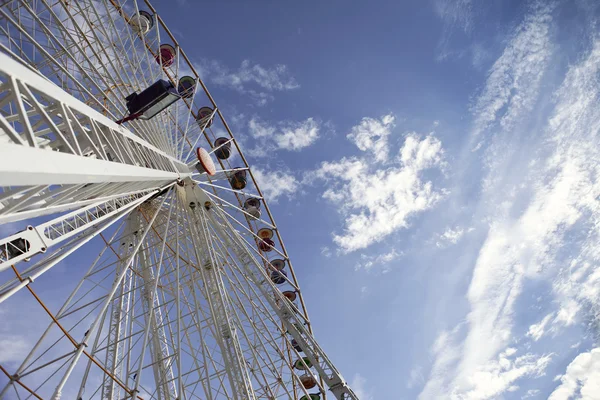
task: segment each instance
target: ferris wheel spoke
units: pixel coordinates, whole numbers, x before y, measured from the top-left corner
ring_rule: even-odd
[[[206,119],[205,117],[206,120],[202,125],[200,130],[202,134],[207,128],[211,122],[218,111],[218,108],[215,107],[211,113]],[[187,154],[184,158],[181,159],[185,160],[189,160],[190,156],[192,155],[193,149],[195,149],[197,144],[201,137],[202,136],[198,135],[194,143],[191,145],[189,150]],[[184,150],[183,148],[182,151]]]
[[[169,314],[171,313],[167,312],[166,311],[165,315],[167,319],[167,322],[165,326],[169,326],[170,324],[170,322],[168,322]],[[203,342],[207,342],[206,337],[203,341]],[[194,347],[190,346],[191,349],[194,349],[192,348]],[[202,307],[198,307],[201,309],[202,309]],[[172,335],[172,332],[169,333]],[[188,331],[188,329],[185,330]],[[173,344],[172,347],[174,347]],[[164,292],[163,293],[164,295]]]
[[[208,182],[194,180],[194,182],[199,184],[203,186],[207,186],[213,188],[217,190],[229,192],[246,197],[251,197],[260,198],[262,197],[255,194],[248,193],[241,190],[232,189],[228,188],[218,185],[212,184]]]
[[[268,261],[264,261],[267,266],[267,269],[261,269],[258,274],[254,271],[251,275],[252,279],[248,279],[248,275],[240,265],[234,258],[233,254],[229,251],[228,251],[224,241],[220,240],[219,236],[215,235],[215,236],[221,243],[222,251],[226,254],[223,259],[227,259],[228,263],[237,274],[233,275],[237,278],[238,290],[242,285],[243,281],[238,278],[239,275],[245,280],[247,289],[240,291],[245,294],[251,293],[256,297],[248,297],[249,304],[254,307],[257,301],[260,304],[261,308],[253,308],[254,311],[260,311],[260,321],[269,320],[276,326],[279,325],[278,321],[274,319],[272,314],[267,311],[269,308],[264,302],[254,286],[253,282],[258,282],[258,284],[262,285],[270,281],[269,276],[264,272],[269,270],[269,265]],[[279,292],[272,282],[271,287],[274,293]],[[296,291],[299,290],[292,284],[289,285]],[[250,264],[249,268],[253,268],[255,266]],[[280,299],[276,295],[276,299]]]
[[[244,353],[255,381],[258,385],[257,389],[260,388],[268,392],[269,395],[274,396],[270,391],[271,385],[281,385],[285,388],[283,380],[280,382],[276,379],[280,377],[270,374],[270,379],[274,380],[271,383],[265,374],[265,368],[272,367],[278,364],[266,350],[262,341],[260,345],[250,337],[257,334],[253,332],[252,319],[249,315],[239,295],[235,291],[232,297],[230,294],[229,298],[233,305],[237,306],[233,312],[236,321],[237,329],[241,334],[241,341],[247,350]],[[255,367],[258,367],[260,377],[257,376]],[[263,323],[263,328],[268,331],[270,329]],[[263,355],[263,351],[269,360],[267,362]],[[274,357],[277,359],[281,358],[279,353]],[[231,285],[240,291],[241,288]],[[249,363],[248,356],[253,362]]]
[[[321,377],[327,384],[332,392],[339,398],[356,398],[356,396],[347,385],[339,373],[314,339],[298,318],[298,314],[293,312],[287,304],[284,308],[287,312],[283,312],[263,286],[256,285],[263,292],[263,297],[269,301],[271,306],[279,315],[287,331],[300,346]],[[228,236],[232,243],[228,243],[228,247],[238,251],[237,258],[243,260],[255,263],[256,267],[260,267],[257,260],[253,258],[247,247],[234,244],[236,240],[244,240],[234,229],[229,229],[227,234],[222,235],[223,239]],[[285,305],[285,298],[280,294],[280,299]],[[252,271],[248,271],[249,276],[252,277]],[[240,265],[248,265],[245,262]]]
[[[111,342],[112,348],[106,352],[106,368],[114,378],[122,374],[119,365],[115,365],[118,353],[118,347],[120,343],[120,329],[123,323],[128,323],[121,319],[115,321],[116,316],[122,311],[122,307],[126,306],[124,302],[130,295],[132,287],[127,285],[121,285],[121,282],[132,283],[130,267],[134,264],[134,261],[143,243],[144,239],[150,230],[160,210],[160,206],[154,214],[152,218],[139,237],[135,245],[131,242],[133,249],[128,253],[129,245],[124,250],[127,257],[123,260],[122,267],[116,271],[112,288],[103,304],[100,312],[84,336],[84,341],[92,335],[96,334],[96,342],[102,330],[99,322],[105,318],[105,314],[108,310],[110,305],[113,304],[112,315],[112,323],[110,323],[109,335],[116,330],[117,340]],[[118,380],[111,378],[111,381],[106,381],[107,377],[105,375],[105,382],[103,389],[111,393],[116,390],[115,384],[119,384]],[[59,383],[55,390],[55,394],[60,393],[66,382],[72,370],[67,371]],[[74,367],[81,353],[79,350],[83,348],[80,346],[71,366]],[[136,394],[134,390],[128,390],[129,393]],[[165,200],[164,197],[161,203],[161,207]],[[130,231],[135,228],[128,226]],[[134,230],[130,236],[135,236]]]
[[[203,337],[201,343],[207,344],[212,343],[212,348],[207,346],[203,353],[203,357],[208,360],[207,366],[211,365],[214,372],[212,375],[207,371],[206,378],[210,381],[218,380],[217,386],[206,381],[205,388],[205,392],[213,393],[211,397],[217,398],[225,394],[230,393],[227,384],[223,380],[228,374],[225,367],[226,363],[225,355],[221,352],[221,348],[219,344],[219,339],[221,327],[208,323],[205,328],[201,323],[198,327]],[[213,313],[206,314],[209,308],[207,304],[210,300],[211,293],[204,294],[204,288],[199,286],[201,279],[198,275],[198,271],[196,271],[196,277],[192,282],[195,284],[191,293],[197,309],[204,315],[204,320],[210,322],[214,317]],[[198,295],[202,292],[202,304],[200,303],[201,299]],[[205,263],[199,263],[200,266]]]
[[[74,74],[80,76],[91,85],[90,89],[102,93],[101,87],[89,74],[90,69],[79,68],[71,72],[64,66],[74,65],[78,65],[78,61],[45,24],[38,18],[36,14],[46,12],[53,14],[52,10],[48,6],[43,10],[33,10],[26,4],[21,2],[18,6],[13,8],[9,7],[1,7],[0,12],[8,22],[20,32],[35,49],[45,57],[45,61],[37,65],[40,67],[46,67],[61,77],[63,73],[69,80],[60,79],[63,87],[77,87],[76,92],[82,94],[82,100],[98,101],[94,95],[80,81]],[[48,42],[46,45],[37,41],[26,29],[37,25],[42,26]],[[81,49],[77,43],[72,43],[72,46],[78,50],[78,55],[84,58],[87,63],[89,68],[94,69],[93,63],[87,57],[86,53]],[[10,9],[12,18],[5,10]],[[60,21],[54,20],[55,23],[60,24]],[[62,26],[63,32],[65,31],[64,25]],[[23,23],[26,21],[30,23]]]
[[[183,118],[178,118],[179,114],[179,101],[176,105],[176,110],[175,114],[177,124],[180,119],[185,119],[185,127],[182,132],[181,139],[176,139],[177,135],[173,135],[174,141],[174,147],[179,159],[182,159],[183,153],[186,149],[186,142],[191,150],[193,147],[188,139],[193,138],[191,134],[195,132],[197,136],[197,138],[194,143],[197,143],[204,130],[204,128],[198,132],[198,125],[192,113],[190,112],[192,103],[193,105],[199,92],[198,90],[199,86],[196,78],[192,94],[189,103],[184,102],[186,109],[182,109]],[[176,132],[177,128],[181,129],[179,125],[176,125]],[[192,126],[190,126],[190,121],[193,121]]]
[[[202,212],[187,211],[191,222],[192,238],[194,242],[194,251],[201,266],[200,270],[203,282],[206,287],[208,304],[218,334],[215,337],[220,348],[226,366],[230,384],[235,398],[255,398],[252,389],[247,369],[239,348],[239,343],[237,339],[237,333],[231,322],[229,308],[221,281],[215,270],[215,261],[210,242],[211,238],[207,236],[206,223]],[[198,252],[202,249],[206,252],[204,257]]]
[[[211,398],[218,397],[219,394],[227,394],[227,389],[225,383],[225,368],[223,364],[219,364],[215,357],[217,355],[214,350],[209,347],[208,343],[216,343],[208,326],[203,326],[202,322],[196,320],[196,314],[199,308],[199,300],[195,294],[189,293],[192,297],[191,302],[188,298],[184,302],[189,311],[188,315],[190,318],[188,325],[182,328],[187,343],[188,351],[183,348],[182,356],[190,356],[183,359],[187,363],[192,363],[195,368],[188,367],[190,371],[181,375],[186,377],[185,388],[201,383],[204,391],[207,398]],[[197,375],[198,379],[188,384],[187,379],[192,374]],[[199,346],[194,346],[192,341],[199,339]],[[205,323],[210,320],[209,316],[204,318]]]
[[[119,91],[123,99],[128,93],[123,88],[127,86],[138,88],[147,86],[156,75],[158,68],[150,69],[142,72],[137,70],[131,71],[131,67],[151,66],[149,59],[144,63],[141,59],[131,60],[130,54],[135,57],[137,52],[131,50],[135,49],[135,40],[130,29],[118,29],[115,22],[107,8],[107,3],[103,2],[103,16],[100,15],[98,7],[91,7],[85,11],[83,6],[80,2],[73,4],[79,11],[78,15],[85,20],[85,27],[98,26],[97,29],[89,29],[87,33],[82,32],[79,24],[71,17],[73,24],[79,31],[90,47],[95,48],[102,53],[107,63],[102,64],[107,74],[112,80],[112,87]],[[113,50],[109,51],[107,47],[100,44],[105,43],[107,39],[120,44],[117,48],[122,50],[120,54]],[[98,60],[103,59],[98,54],[94,54]],[[123,41],[124,36],[128,44]],[[110,66],[110,71],[106,68]]]
[[[55,322],[64,317],[69,304],[83,284],[84,280],[80,281],[80,282],[75,290],[58,311],[56,315],[56,320],[51,321],[48,327],[34,346],[27,357],[23,361],[15,374],[17,376],[21,376],[23,371],[24,371],[41,357],[48,351],[42,353],[37,359],[31,360],[34,355],[55,323]],[[97,258],[90,267],[86,275],[87,276],[95,267],[108,247],[106,247],[101,252]],[[119,231],[124,222],[122,222],[120,227],[116,230],[111,239],[111,242]],[[12,385],[12,381],[7,384],[2,393],[6,392],[8,386]],[[56,344],[59,339],[53,343]],[[2,397],[1,393],[0,397]]]
[[[261,218],[259,214],[251,214],[246,210],[224,199],[224,196],[220,196],[207,191],[205,193],[219,205],[221,206],[221,211],[231,219],[236,219],[235,216],[225,211],[226,208],[231,209],[239,213],[239,215],[243,216],[246,222],[253,221],[257,226],[266,227],[270,229],[276,230],[276,226],[272,224],[272,221],[267,221]],[[260,202],[261,197],[252,195],[248,197]],[[242,202],[240,201],[238,204]]]
[[[281,351],[279,348],[276,353],[275,353],[277,357],[281,357]],[[215,237],[214,235],[211,237]]]
[[[281,375],[272,371],[280,363],[283,369],[290,366],[283,355],[282,346],[284,342],[275,338],[273,333],[281,337],[282,333],[272,315],[268,312],[268,308],[252,287],[245,287],[239,275],[239,267],[237,273],[225,274],[232,289],[228,291],[234,296],[229,296],[238,307],[234,308],[242,313],[236,312],[236,316],[247,347],[250,351],[255,363],[253,370],[258,369],[262,375],[261,386],[273,397],[272,389],[282,389],[289,395],[286,384],[287,379],[282,379]],[[229,260],[228,265],[233,267],[236,263]],[[267,325],[265,321],[269,321],[271,325]],[[265,375],[266,370],[270,378]],[[266,349],[271,345],[271,350]]]
[[[118,35],[118,39],[120,40],[123,47],[121,57],[126,58],[128,66],[148,66],[147,71],[131,74],[135,77],[140,75],[146,78],[151,77],[150,81],[146,80],[145,84],[136,86],[139,88],[144,88],[154,81],[159,78],[164,71],[149,59],[150,49],[155,46],[155,42],[147,43],[148,36],[140,33],[137,34],[143,43],[144,47],[136,48],[135,44],[137,40],[133,38],[131,29],[125,29],[130,40],[131,46],[129,47],[124,45],[121,39],[121,35]],[[172,140],[173,135],[164,135],[164,128],[158,128],[158,123],[149,124],[149,121],[135,121],[134,125],[151,125],[150,131],[154,133],[154,137],[164,145],[163,149],[168,148],[171,154],[176,154],[176,150]],[[166,118],[170,111],[166,113],[161,114],[162,119]],[[115,28],[115,21],[111,19],[110,22],[112,27]],[[157,42],[160,38],[159,31],[156,30]],[[162,127],[169,126],[163,121]],[[180,106],[178,101],[175,107]],[[148,130],[141,129],[142,133]],[[130,59],[130,55],[134,57],[134,59]],[[173,122],[177,125],[177,119]],[[129,18],[123,14],[124,18]],[[122,8],[119,12],[123,13]],[[160,53],[156,54],[160,57]],[[153,58],[156,55],[152,54]],[[158,29],[158,25],[155,26]]]
[[[257,256],[268,269],[274,272],[276,270],[269,259],[257,249],[253,246],[240,234],[238,234],[236,239],[240,241],[245,248],[245,250],[252,256]],[[295,283],[289,278],[285,275],[279,275],[281,280],[282,280],[294,288],[294,290],[299,290]],[[235,240],[230,234],[228,238]],[[247,257],[244,257],[243,260],[247,260]]]
[[[57,357],[55,361],[63,358],[60,354],[64,354],[59,342],[66,337],[65,336],[59,337],[59,339],[50,344],[44,351],[40,344],[47,339],[51,328],[57,326],[61,328],[70,341],[70,342],[76,349],[76,354],[80,352],[81,346],[71,335],[75,332],[73,330],[96,308],[99,306],[97,305],[91,310],[86,309],[86,314],[78,317],[74,320],[65,319],[65,315],[63,313],[69,303],[75,296],[76,290],[69,298],[53,319],[53,321],[32,350],[18,370],[20,372],[16,375],[20,376],[19,380],[31,374],[35,374],[38,375],[47,370],[46,366],[51,365],[46,363],[45,366],[35,364],[45,355],[47,357],[53,355]],[[65,372],[64,377],[71,373],[67,370],[63,371],[61,368],[57,368],[50,376],[43,375],[41,379],[45,379],[43,383],[36,389],[37,393],[44,386],[59,372]],[[90,361],[94,361],[95,364],[100,365],[94,357],[85,351],[83,352]],[[37,358],[33,359],[33,357],[36,352],[39,354]],[[90,269],[91,270],[96,266],[95,262]],[[78,286],[78,288],[82,286],[83,280]],[[68,360],[74,360],[74,357],[73,357]],[[88,331],[84,336],[88,335]],[[13,383],[10,381],[9,385]],[[71,354],[72,352],[66,354]]]
[[[8,200],[0,201],[0,223],[14,222],[62,212],[84,207],[93,203],[104,202],[121,197],[141,195],[158,190],[162,187],[152,183],[125,182],[123,183],[89,184],[81,185],[66,185],[54,187],[42,186],[33,186],[21,188],[27,191],[27,196],[14,195]],[[168,183],[164,181],[157,184],[163,184]],[[39,191],[35,188],[44,188]]]
[[[273,357],[278,358],[284,359],[282,349],[277,343],[273,337],[266,339],[263,335],[263,340],[259,343],[268,344],[272,344],[274,349],[274,353]],[[272,315],[264,312],[258,315],[256,320],[263,321],[268,321],[270,320],[273,325],[275,331],[278,332],[282,329],[278,327],[278,321],[274,320]],[[291,365],[294,364],[292,360],[286,361],[284,368],[289,371]],[[264,331],[268,332],[272,331],[273,329],[266,328]],[[293,374],[293,370],[289,372],[290,380]],[[271,362],[270,366],[276,365],[275,363]],[[250,304],[254,305],[254,301],[250,301]],[[258,330],[261,334],[263,331],[264,330]],[[232,263],[228,265],[237,265]],[[308,395],[305,390],[304,394]],[[246,273],[243,275],[247,277]],[[280,376],[277,377],[280,379]]]
[[[221,209],[220,211],[226,216],[233,222],[234,222],[242,228],[244,233],[248,234],[253,240],[257,242],[261,242],[262,238],[256,233],[251,229],[250,229],[230,214]],[[284,258],[287,256],[274,247],[271,247],[270,251],[271,250],[276,252],[280,256]],[[244,240],[248,245],[249,243],[245,239]],[[246,214],[248,214],[240,210],[238,210]],[[258,256],[260,253],[257,252]]]

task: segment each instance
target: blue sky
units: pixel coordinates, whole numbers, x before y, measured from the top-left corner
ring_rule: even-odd
[[[439,1],[419,2],[378,1],[374,2],[221,2],[201,6],[188,1],[164,17],[203,74],[242,143],[252,166],[258,169],[301,282],[319,341],[363,399],[599,398],[600,351],[594,342],[598,295],[597,158],[598,127],[598,6],[592,1]],[[197,26],[198,14],[211,15]]]
[[[600,399],[600,269],[599,144],[600,124],[600,38],[598,34],[599,4],[592,0],[562,1],[439,0],[350,2],[335,0],[316,2],[198,2],[181,0],[152,2],[200,72],[229,122],[265,192],[292,259],[319,342],[362,400],[423,399]],[[39,288],[48,298],[70,266],[66,263]]]

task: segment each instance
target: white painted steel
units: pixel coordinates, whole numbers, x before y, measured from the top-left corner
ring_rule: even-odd
[[[18,367],[4,365],[0,371],[0,399],[24,398],[127,399],[295,399],[318,392],[323,400],[329,392],[337,399],[358,399],[313,337],[299,284],[274,219],[245,159],[219,109],[181,47],[150,4],[127,0],[86,0],[71,2],[13,0],[0,4],[0,226],[6,234],[0,237],[0,302],[11,311],[22,307],[14,301],[25,293],[47,316],[49,323]],[[163,78],[176,85],[181,75],[191,75],[197,82],[193,95],[174,104],[151,120],[114,123],[126,115],[125,97]],[[213,178],[196,172],[195,148],[199,145],[212,153],[215,139],[224,135],[231,146],[232,159],[218,160],[220,169]],[[60,298],[37,293],[40,284],[53,282],[60,267],[66,270],[64,296]],[[173,44],[177,57],[171,67],[161,67],[155,60],[160,43]],[[128,23],[142,8],[151,13],[155,24],[149,31],[132,29]],[[271,259],[285,259],[287,277],[278,285],[271,281]],[[258,229],[273,228],[275,248],[267,253],[259,249]],[[228,180],[231,172],[240,169],[248,172],[246,188],[231,190]],[[258,199],[262,218],[255,218],[242,207],[247,198]],[[212,107],[212,125],[196,122],[197,111],[204,106]],[[299,378],[305,373],[316,378],[314,389],[304,389]],[[295,362],[307,356],[313,366],[304,372],[294,368]],[[295,291],[298,303],[291,304],[281,293],[285,290]],[[304,352],[294,350],[292,339],[300,345]]]
[[[0,147],[0,186],[14,186],[43,185],[49,182],[55,185],[118,182],[147,182],[147,188],[156,188],[179,179],[183,175],[176,172],[171,172],[118,163],[94,158],[11,144],[5,144]],[[32,163],[23,163],[22,160],[32,160]]]

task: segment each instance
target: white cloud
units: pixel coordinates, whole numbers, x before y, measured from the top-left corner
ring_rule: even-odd
[[[423,138],[413,133],[407,136],[399,156],[395,158],[395,165],[388,168],[375,169],[371,166],[367,157],[359,158],[353,157],[331,162],[323,162],[319,169],[307,175],[308,180],[324,180],[328,185],[322,196],[336,205],[344,218],[344,231],[333,235],[334,242],[345,252],[361,249],[381,240],[397,230],[408,226],[408,218],[433,207],[444,195],[443,191],[434,189],[433,183],[422,179],[422,175],[425,170],[433,168],[440,169],[443,165],[443,151],[441,141],[430,135]]]
[[[307,118],[306,120],[298,122],[290,121],[283,121],[273,125],[253,117],[248,123],[249,134],[257,141],[256,146],[246,151],[251,155],[257,157],[265,157],[278,150],[299,151],[313,144],[320,136],[320,131],[322,127],[322,123],[312,118]]]
[[[568,273],[558,279],[554,282],[553,289],[558,299],[559,307],[556,317],[553,322],[553,328],[555,329],[560,326],[570,326],[577,322],[580,315],[586,313],[588,328],[591,334],[597,338],[600,338],[600,297],[600,269],[596,268],[597,264],[589,261],[590,258],[597,259],[590,252],[597,252],[596,246],[590,247],[586,244],[582,253],[570,264]],[[596,227],[596,231],[589,237],[588,241],[593,243],[596,240],[600,239],[600,233]]]
[[[517,356],[517,349],[510,347],[505,348],[495,359],[491,359],[484,364],[479,365],[459,380],[454,380],[451,385],[442,383],[455,369],[461,355],[461,345],[457,345],[462,326],[458,325],[452,332],[443,331],[438,337],[432,348],[432,353],[436,358],[429,378],[419,396],[420,400],[447,398],[454,400],[478,400],[499,398],[504,391],[518,391],[518,380],[525,378],[534,378],[543,376],[552,358],[552,354],[539,356],[529,353],[522,356]]]
[[[399,253],[394,249],[393,249],[387,253],[381,254],[375,256],[363,254],[361,254],[360,259],[356,266],[356,269],[364,268],[365,270],[369,271],[373,268],[376,267],[384,273],[388,272],[390,270],[389,263],[403,255],[401,252]]]
[[[283,127],[281,134],[274,136],[274,139],[280,149],[297,151],[301,149],[309,146],[319,138],[319,123],[312,118],[309,118],[304,121],[299,123],[291,123]]]
[[[436,242],[436,246],[441,249],[449,244],[456,244],[464,235],[464,234],[473,230],[473,227],[466,230],[459,226],[454,227],[456,228],[447,227],[444,233],[438,235],[438,239]]]
[[[515,383],[520,379],[525,377],[534,378],[544,375],[544,372],[551,360],[551,355],[545,355],[538,357],[532,354],[528,354],[514,358],[512,357],[515,353],[514,348],[507,348],[504,352],[500,353],[497,360],[493,360],[484,365],[481,365],[472,372],[466,380],[463,387],[456,387],[451,395],[452,399],[468,400],[495,399],[501,394],[506,391],[514,391],[519,388]]]
[[[283,196],[290,198],[296,193],[300,186],[300,182],[289,172],[278,170],[268,170],[258,167],[252,167],[252,173],[256,180],[264,196],[268,202],[275,203]]]
[[[248,123],[249,133],[256,139],[266,137],[268,138],[273,136],[276,132],[276,128],[265,123],[253,117]]]
[[[552,312],[543,318],[539,323],[530,325],[529,330],[528,328],[527,336],[532,338],[535,341],[539,340],[545,333],[548,323],[550,322],[554,315]]]
[[[354,142],[359,149],[363,151],[371,151],[376,159],[374,160],[380,162],[387,161],[389,148],[388,143],[388,138],[394,126],[395,118],[392,113],[382,117],[380,120],[367,117],[364,117],[359,124],[353,127],[347,138]]]
[[[588,352],[579,354],[568,366],[565,374],[560,377],[561,384],[549,395],[549,400],[567,400],[577,398],[584,400],[596,400],[600,399],[600,348],[595,348]]]
[[[263,67],[259,64],[252,64],[250,60],[243,60],[240,67],[235,71],[231,71],[226,67],[215,61],[210,62],[210,67],[211,81],[243,91],[245,85],[249,83],[254,83],[264,89],[271,91],[276,91],[289,90],[299,88],[299,86],[295,79],[290,73],[286,65],[278,64],[272,67],[268,68]]]
[[[331,250],[328,246],[324,246],[322,247],[321,248],[321,253],[323,256],[328,258],[332,256],[332,254]]]
[[[477,136],[483,133],[497,121],[503,129],[509,129],[514,126],[515,121],[531,110],[537,98],[544,73],[548,64],[552,51],[552,47],[549,36],[550,25],[552,21],[551,12],[553,7],[539,3],[534,6],[535,11],[529,14],[524,21],[517,29],[515,34],[502,54],[490,69],[488,78],[485,87],[473,107],[474,119],[473,135]]]
[[[429,378],[425,383],[424,387],[418,398],[422,400],[434,399],[443,397],[443,393],[448,393],[446,386],[448,378],[455,370],[460,357],[460,346],[457,342],[458,334],[462,331],[462,327],[459,323],[452,331],[443,331],[439,333],[435,341],[431,347],[431,355],[433,359],[433,364],[429,374]]]
[[[555,154],[549,159],[549,168],[559,169],[563,180],[572,182],[570,186],[560,187],[573,208],[573,218],[584,215],[588,224],[584,241],[571,251],[577,255],[566,263],[559,276],[553,283],[553,290],[560,305],[553,323],[554,327],[574,325],[582,315],[588,319],[588,327],[594,336],[600,337],[600,310],[597,306],[600,302],[600,271],[597,267],[600,256],[600,249],[597,245],[600,239],[600,211],[597,205],[597,200],[600,193],[600,183],[598,179],[600,158],[597,152],[598,138],[600,131],[600,111],[598,105],[598,99],[600,95],[600,85],[597,80],[597,76],[600,71],[600,40],[595,40],[592,50],[580,63],[571,66],[561,87],[557,92],[558,99],[555,113],[548,123],[553,133],[552,143],[557,147]]]
[[[497,124],[508,136],[495,139],[485,153],[489,174],[485,177],[482,198],[477,210],[489,224],[489,230],[477,256],[467,296],[470,307],[466,320],[467,336],[454,337],[452,343],[438,354],[430,377],[421,395],[422,399],[441,397],[450,390],[457,398],[499,398],[503,391],[512,390],[520,377],[541,375],[550,357],[530,354],[525,358],[515,359],[509,368],[504,367],[502,352],[519,339],[514,332],[516,306],[528,278],[554,277],[556,272],[570,263],[562,258],[567,253],[575,258],[569,279],[559,279],[554,286],[555,293],[562,296],[561,307],[554,320],[547,319],[530,327],[528,334],[535,340],[560,323],[573,323],[584,302],[599,298],[600,271],[596,277],[594,270],[600,255],[598,246],[600,213],[598,207],[600,162],[597,150],[600,112],[597,105],[600,89],[597,78],[600,58],[600,42],[595,43],[591,52],[579,64],[571,65],[565,79],[555,96],[555,106],[546,125],[542,122],[532,131],[543,137],[530,149],[519,137],[529,120],[528,112],[538,99],[543,72],[547,67],[552,46],[548,37],[551,21],[550,10],[539,4],[522,25],[492,69],[484,90],[476,102],[473,138]],[[586,238],[583,244],[565,240],[568,234],[581,235]],[[451,358],[453,364],[437,362]]]
[[[403,147],[400,152],[402,164],[415,170],[424,170],[435,166],[444,167],[442,146],[440,141],[431,135],[422,140],[421,141],[419,136],[414,133],[407,136]]]
[[[524,281],[527,276],[535,276],[546,266],[550,265],[553,255],[559,247],[566,230],[573,226],[581,215],[578,209],[583,196],[579,191],[581,176],[560,173],[548,182],[548,186],[540,187],[521,217],[516,220],[505,217],[497,217],[491,226],[485,242],[480,250],[467,296],[472,309],[467,318],[470,328],[464,343],[463,356],[458,369],[457,382],[462,382],[482,365],[486,364],[512,337],[513,315],[516,301],[521,293]],[[569,169],[571,165],[565,164],[565,168]]]
[[[527,391],[526,394],[521,397],[522,400],[530,398],[535,397],[540,393],[540,390],[538,389],[531,389]]]
[[[215,60],[204,60],[199,67],[204,79],[209,79],[212,83],[230,88],[249,95],[256,100],[258,105],[263,105],[274,98],[271,92],[291,90],[299,88],[299,85],[289,71],[287,66],[282,64],[278,64],[272,67],[264,67],[259,64],[254,64],[249,60],[243,60],[240,66],[237,70],[232,70]]]
[[[358,373],[354,375],[354,376],[350,386],[359,399],[364,400],[374,400],[371,394],[367,391],[366,386],[366,379]]]

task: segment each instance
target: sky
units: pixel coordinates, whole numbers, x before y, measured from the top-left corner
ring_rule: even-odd
[[[600,399],[600,203],[600,153],[600,38],[598,31],[600,4],[593,0],[555,1],[450,0],[357,2],[336,0],[304,2],[246,1],[206,2],[164,0],[152,2],[198,69],[231,127],[269,202],[300,282],[317,340],[362,400],[426,399]],[[0,361],[11,361],[11,352],[20,352],[15,337],[4,343]]]

